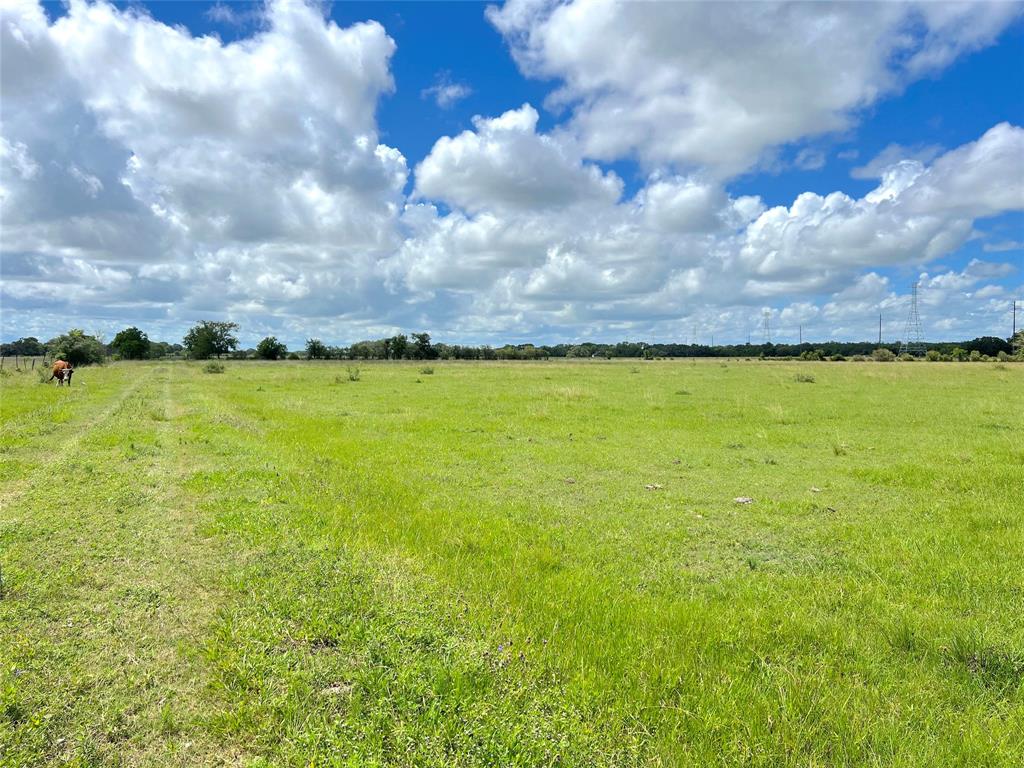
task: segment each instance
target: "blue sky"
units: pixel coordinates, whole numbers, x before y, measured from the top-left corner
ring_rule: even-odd
[[[757,334],[764,309],[771,311],[777,338],[870,338],[881,311],[887,339],[901,336],[911,283],[921,280],[926,335],[936,339],[1007,333],[1010,301],[1024,297],[1024,28],[1020,4],[714,4],[512,3],[503,7],[467,2],[210,4],[203,2],[65,6],[20,0],[3,17],[2,335],[49,337],[73,325],[111,335],[129,323],[174,341],[199,317],[239,321],[246,344],[272,332],[294,347],[312,335],[337,343],[422,328],[450,342],[554,341],[639,339],[740,341]]]

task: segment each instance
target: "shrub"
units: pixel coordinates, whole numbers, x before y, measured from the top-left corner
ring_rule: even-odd
[[[802,383],[815,383],[815,378],[813,375],[804,373],[797,373],[794,377],[794,381]]]
[[[225,373],[225,368],[224,364],[218,361],[210,361],[204,365],[202,369],[204,373],[215,374]]]
[[[424,375],[431,375],[435,372],[432,366],[426,366],[419,369],[419,372]]]
[[[833,362],[841,362],[846,361],[846,357],[841,354],[834,354],[829,359]]]
[[[288,354],[287,359],[290,360],[299,360],[301,359],[299,355],[295,352],[293,351]]]
[[[348,380],[354,382],[360,380],[360,368],[352,366],[348,366],[347,369]]]
[[[969,359],[970,362],[978,362],[982,361],[982,353],[978,350],[973,350],[970,352]]]
[[[935,362],[940,361],[942,357],[940,353],[936,350],[928,350],[926,354],[926,360],[931,362]]]
[[[904,353],[898,356],[899,361],[904,362],[913,362],[917,359],[908,353]]]
[[[893,362],[896,358],[895,354],[887,348],[878,348],[873,351],[871,356],[874,361],[879,362]]]

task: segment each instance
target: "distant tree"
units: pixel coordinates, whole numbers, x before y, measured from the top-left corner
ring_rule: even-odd
[[[1006,339],[990,336],[976,338],[970,341],[963,342],[962,346],[969,352],[976,351],[985,356],[994,357],[1000,352],[1010,352],[1012,348],[1011,342],[1008,342]]]
[[[151,344],[146,333],[135,327],[130,327],[119,332],[114,338],[110,345],[113,350],[123,359],[145,359],[150,355]]]
[[[238,324],[232,322],[214,321],[203,320],[192,327],[183,339],[183,345],[189,356],[194,359],[206,359],[212,356],[220,357],[230,352],[238,347],[238,341],[234,334],[239,328]]]
[[[46,354],[46,347],[35,337],[23,337],[13,342],[5,343],[0,346],[0,355],[5,356],[23,356],[27,357],[42,356]]]
[[[324,359],[328,357],[329,351],[327,346],[319,339],[308,339],[306,345],[306,355],[307,359]]]
[[[1011,344],[1013,349],[1018,357],[1024,358],[1024,328],[1015,334],[1011,339]]]
[[[152,359],[158,359],[170,355],[180,353],[183,349],[182,345],[158,341],[150,341],[149,357]]]
[[[287,356],[287,348],[285,344],[277,340],[276,337],[268,336],[259,342],[256,348],[257,356],[262,359],[271,360],[276,360]]]
[[[94,336],[87,335],[80,329],[71,329],[65,334],[50,340],[46,345],[50,355],[57,359],[63,359],[75,366],[103,363],[105,349],[101,341]]]
[[[401,359],[405,358],[408,352],[408,340],[407,336],[403,334],[399,334],[387,340],[390,359]],[[429,336],[428,338],[428,346],[429,344]]]
[[[417,359],[432,359],[434,355],[434,350],[431,343],[431,339],[429,333],[417,333],[412,335],[414,345],[413,350],[413,357]]]

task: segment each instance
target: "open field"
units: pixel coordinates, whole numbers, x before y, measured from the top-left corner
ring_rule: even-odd
[[[363,364],[358,382],[338,363],[227,363],[224,375],[204,374],[199,364],[120,364],[80,370],[71,389],[39,386],[33,374],[1,379],[0,510],[0,761],[3,765],[672,766],[1020,766],[1024,744],[1024,365],[589,361],[577,363],[493,364]]]

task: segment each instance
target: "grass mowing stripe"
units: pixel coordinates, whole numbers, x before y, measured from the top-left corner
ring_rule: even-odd
[[[178,491],[174,404],[169,401],[168,368],[123,385],[124,389],[103,414],[92,419],[69,453],[49,467],[49,483],[38,483],[9,510],[16,524],[2,542],[7,588],[0,606],[0,644],[5,662],[0,729],[0,751],[10,765],[78,764],[199,764],[209,755],[207,731],[190,729],[190,721],[204,711],[204,666],[195,649],[201,646],[203,626],[211,620],[214,604],[205,583],[220,562],[218,554],[194,535],[189,503]],[[235,752],[218,743],[218,763]]]

